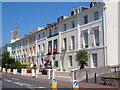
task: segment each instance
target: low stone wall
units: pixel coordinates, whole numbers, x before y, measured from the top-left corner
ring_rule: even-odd
[[[88,78],[93,78],[95,74],[95,72],[97,76],[109,73],[113,72],[111,71],[111,67],[109,66],[107,66],[105,67],[91,68],[87,68],[79,70],[76,71],[76,78],[78,81],[82,81],[82,80],[86,79],[86,71],[88,74]]]
[[[120,78],[107,77],[102,77],[101,80],[102,80],[101,84],[104,85],[108,85],[118,87],[120,87]]]

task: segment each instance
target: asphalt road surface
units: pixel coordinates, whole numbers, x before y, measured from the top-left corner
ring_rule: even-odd
[[[29,79],[20,77],[16,77],[11,75],[5,74],[3,74],[2,79],[2,87],[3,89],[1,90],[7,90],[7,88],[13,88],[11,90],[15,88],[16,89],[14,90],[18,90],[16,88],[19,88],[23,90],[33,90],[46,89],[50,89],[50,83],[48,82],[44,82],[37,80]],[[61,88],[61,90],[62,90],[62,88],[69,88],[66,86],[62,85],[58,85],[59,90]]]

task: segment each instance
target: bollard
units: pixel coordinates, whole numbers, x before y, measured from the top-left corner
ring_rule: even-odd
[[[39,71],[38,67],[36,70],[36,76],[34,77],[38,77]]]
[[[17,74],[17,69],[13,69],[13,74]]]
[[[94,74],[95,78],[95,84],[97,81],[96,73]]]
[[[51,80],[51,69],[48,69],[47,75],[49,80],[50,78]]]
[[[24,69],[24,75],[28,74],[27,73],[27,69]]]
[[[57,82],[56,78],[52,78],[52,84],[51,88],[57,88]]]
[[[72,81],[73,80],[72,82],[73,86],[73,89],[78,90],[79,86],[79,84],[77,80],[76,79],[76,70],[73,69],[71,72],[73,73]]]
[[[3,67],[2,72],[6,72],[6,68],[4,68]]]
[[[86,82],[88,82],[88,73],[86,71]]]
[[[32,69],[32,77],[35,77],[35,71],[36,70]]]
[[[51,72],[50,76],[51,74],[52,77],[52,83],[51,88],[57,88],[57,81],[55,77],[55,69],[52,69]]]
[[[21,75],[24,75],[24,69],[21,69]]]
[[[78,90],[79,86],[79,84],[77,80],[73,80],[73,88],[74,90]]]

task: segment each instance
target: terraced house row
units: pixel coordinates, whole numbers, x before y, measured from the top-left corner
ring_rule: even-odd
[[[119,60],[118,49],[119,44],[118,43],[118,37],[119,39],[118,33],[120,29],[119,21],[120,1],[118,0],[114,1],[114,2],[110,0],[111,1],[99,2],[94,2],[90,3],[90,8],[82,6],[77,8],[73,8],[71,12],[71,16],[62,16],[58,18],[57,17],[57,22],[49,24],[47,24],[45,28],[42,28],[38,27],[37,31],[31,31],[29,35],[25,35],[25,37],[15,41],[10,44],[11,46],[11,56],[15,57],[15,59],[20,61],[23,64],[36,64],[39,66],[43,66],[47,63],[48,65],[52,65],[54,68],[59,69],[64,69],[68,71],[74,68],[78,67],[77,63],[75,60],[76,51],[82,50],[85,49],[88,53],[89,56],[88,67],[94,68],[96,67],[100,67],[108,65],[116,65],[120,64]]]

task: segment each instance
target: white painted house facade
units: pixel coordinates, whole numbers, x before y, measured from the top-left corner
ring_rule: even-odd
[[[45,66],[44,65],[46,62],[46,57],[50,57],[49,58],[53,67],[57,69],[64,69],[68,71],[74,68],[78,67],[77,63],[75,60],[76,51],[83,50],[83,49],[87,51],[89,56],[88,67],[94,68],[96,67],[100,67],[108,65],[116,65],[120,64],[119,60],[118,49],[119,44],[118,43],[118,32],[120,28],[118,24],[119,24],[119,18],[118,18],[120,14],[118,14],[120,8],[120,4],[120,0],[116,0],[114,3],[113,0],[109,1],[98,3],[94,3],[96,2],[91,3],[90,8],[86,7],[73,8],[71,12],[71,16],[62,16],[58,18],[56,23],[49,24],[44,28],[39,30],[32,34],[36,37],[35,38],[34,44],[31,45],[32,47],[33,45],[35,49],[34,58],[33,60],[36,59],[36,63],[39,67],[39,65]],[[28,55],[30,52],[29,53],[30,46],[30,43],[26,44],[28,48]],[[21,48],[15,47],[17,48],[16,50],[22,49],[21,50],[21,52],[23,47],[22,45]],[[19,42],[22,42],[22,40],[20,40],[13,43]],[[27,39],[28,43],[30,39],[29,40],[30,35]],[[30,55],[26,56],[28,59]],[[15,53],[17,54],[17,50]],[[22,58],[19,60],[23,60]],[[23,64],[27,64],[29,63],[25,63]]]

